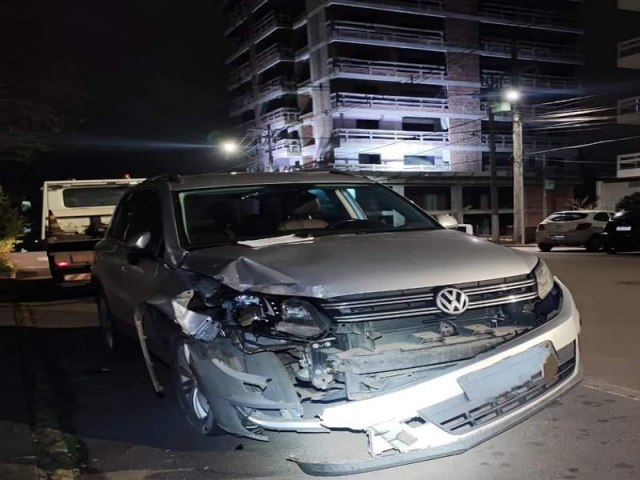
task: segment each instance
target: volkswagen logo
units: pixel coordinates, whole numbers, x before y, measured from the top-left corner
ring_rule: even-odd
[[[436,306],[443,312],[450,315],[455,315],[457,316],[462,314],[469,308],[469,299],[467,295],[459,289],[449,287],[441,290],[436,296]]]

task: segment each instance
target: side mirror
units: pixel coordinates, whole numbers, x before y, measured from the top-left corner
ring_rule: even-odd
[[[459,224],[456,218],[449,214],[445,214],[443,215],[439,215],[436,217],[438,221],[441,225],[447,229],[455,229],[457,228]]]
[[[128,249],[127,258],[130,264],[134,265],[137,264],[140,259],[144,257],[148,254],[147,248],[149,245],[151,238],[151,234],[148,232],[144,232],[133,237],[127,241],[127,245]]]

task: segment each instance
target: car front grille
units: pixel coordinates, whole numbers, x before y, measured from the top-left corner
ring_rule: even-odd
[[[338,323],[378,321],[425,316],[440,313],[435,303],[435,296],[439,288],[396,292],[388,292],[380,294],[336,298],[330,299],[322,305],[323,309]],[[531,276],[522,276],[483,282],[468,283],[454,286],[464,292],[469,298],[469,310],[479,309],[530,300],[537,298],[537,287],[536,280]]]

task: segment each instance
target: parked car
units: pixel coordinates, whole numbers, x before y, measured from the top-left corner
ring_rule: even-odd
[[[295,459],[305,472],[318,475],[355,473],[460,453],[513,426],[554,401],[581,379],[578,348],[580,317],[569,291],[537,257],[446,228],[425,212],[390,189],[367,179],[337,172],[298,172],[294,173],[217,175],[153,178],[129,190],[119,203],[105,239],[97,245],[94,269],[99,317],[108,344],[117,348],[127,336],[137,337],[140,343],[172,366],[175,386],[185,418],[203,435],[226,433],[266,441],[266,431],[325,433],[347,430],[359,432],[369,441],[370,461],[347,463],[340,457],[323,464],[299,457]]]
[[[589,251],[594,252],[602,249],[603,242],[602,235],[605,226],[613,214],[613,212],[601,210],[582,210],[578,211],[563,211],[554,213],[539,224],[536,234],[536,241],[540,250],[544,252],[550,251],[554,246],[583,246]]]
[[[607,223],[603,237],[605,252],[612,254],[625,251],[640,251],[640,210],[629,210],[616,213],[614,217]]]

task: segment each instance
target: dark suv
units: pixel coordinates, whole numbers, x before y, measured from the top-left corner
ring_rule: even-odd
[[[117,347],[130,335],[171,366],[180,404],[188,421],[204,435],[224,432],[266,441],[265,430],[314,433],[348,430],[362,433],[369,441],[370,462],[351,464],[331,458],[328,464],[296,460],[305,471],[322,475],[363,471],[461,452],[518,423],[557,398],[580,379],[578,339],[580,317],[569,292],[539,258],[456,231],[447,230],[424,211],[389,188],[364,178],[333,172],[302,172],[283,174],[240,174],[153,178],[129,190],[118,206],[105,239],[97,245],[94,270],[100,319],[108,344]]]
[[[605,227],[603,237],[605,251],[611,254],[627,251],[640,251],[640,210],[627,210],[616,213],[607,224]]]

